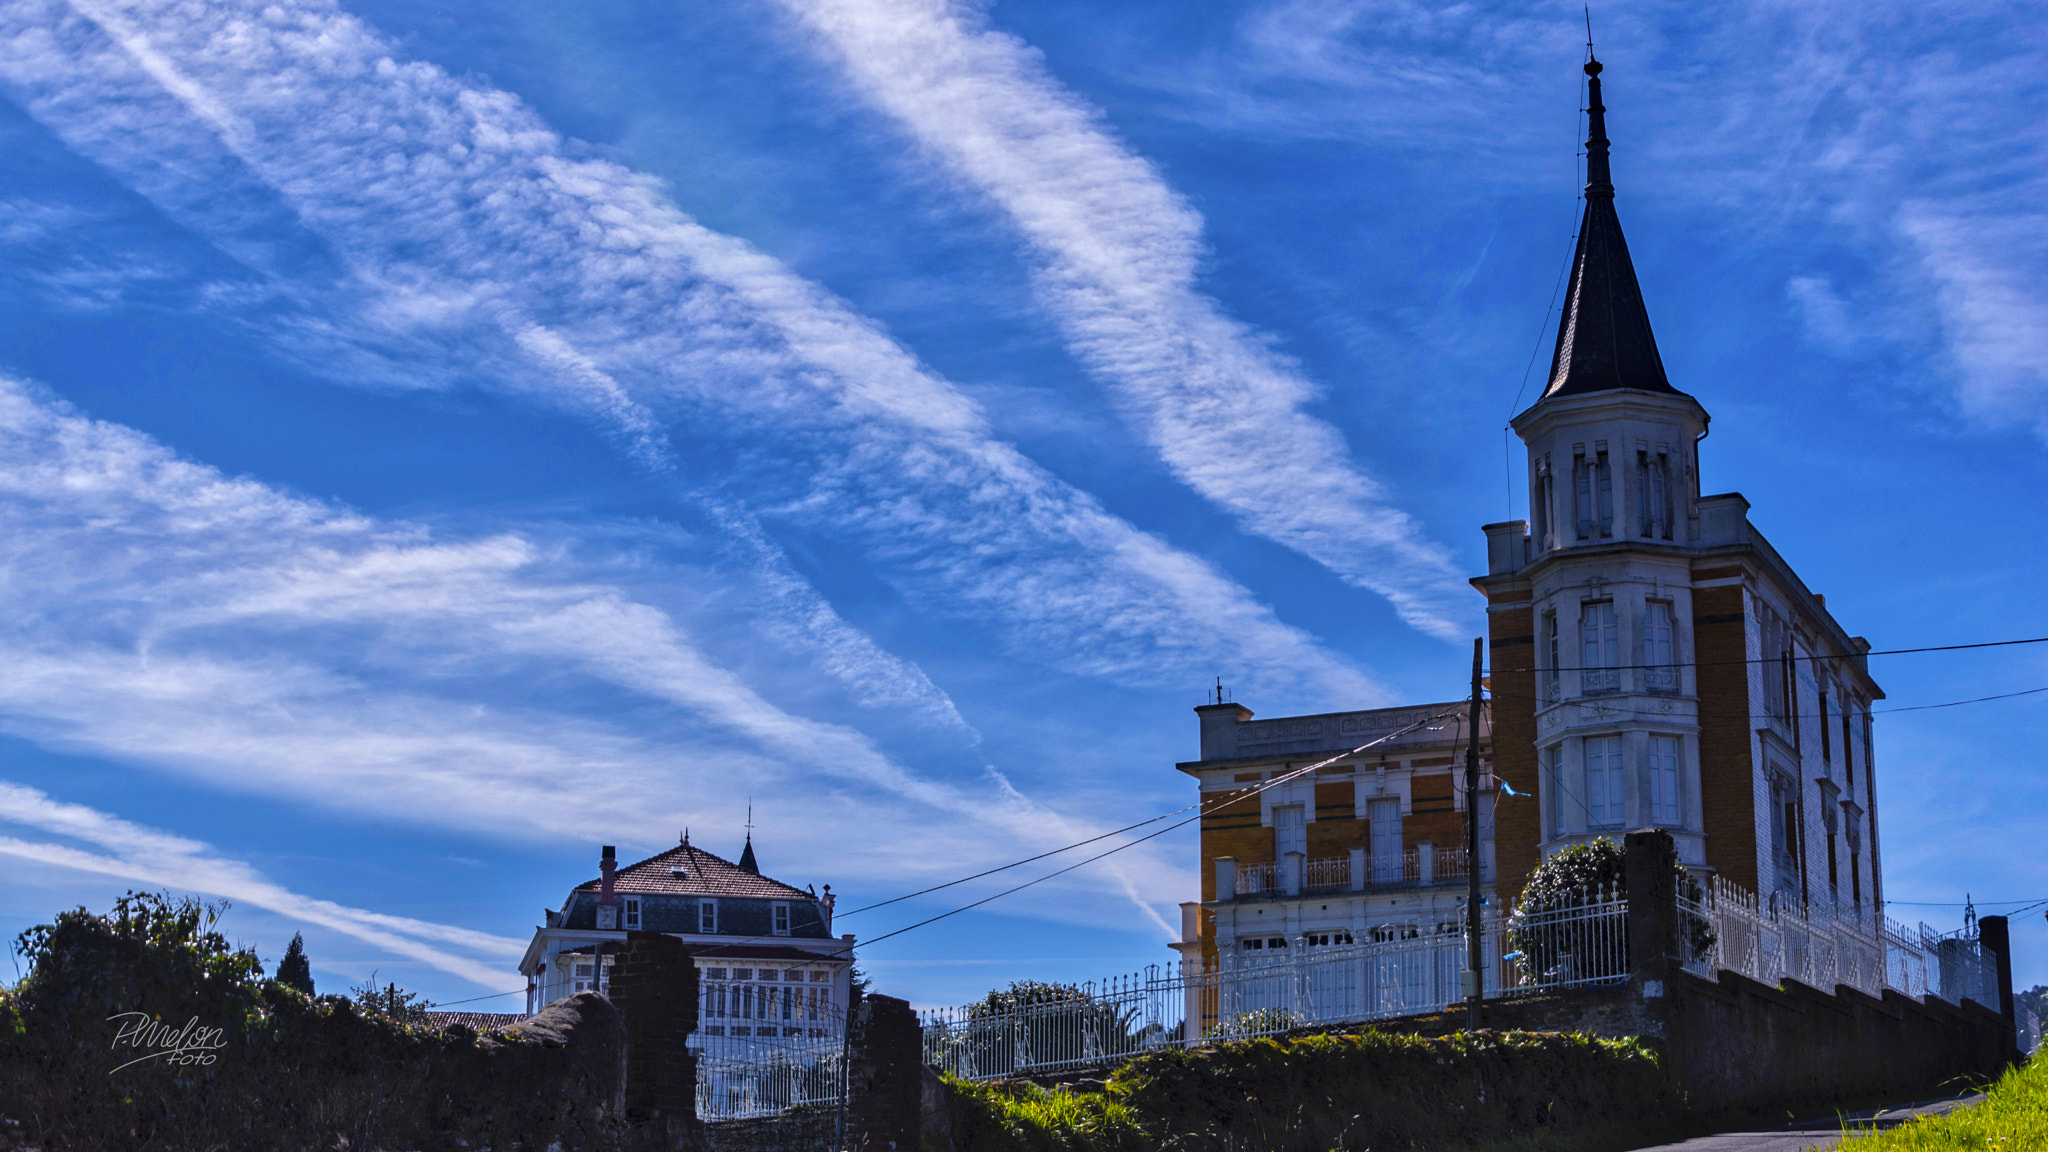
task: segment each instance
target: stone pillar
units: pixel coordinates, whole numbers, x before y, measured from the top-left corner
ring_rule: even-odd
[[[1354,847],[1349,850],[1350,862],[1350,887],[1352,891],[1362,891],[1366,888],[1369,874],[1367,868],[1366,849],[1362,847]]]
[[[1625,834],[1624,886],[1627,898],[1627,935],[1630,994],[1646,1002],[1667,1002],[1674,993],[1674,984],[1682,966],[1677,898],[1675,842],[1669,832],[1658,828]]]
[[[658,932],[632,931],[613,970],[610,997],[624,1019],[627,1041],[625,1106],[632,1147],[637,1150],[680,1152],[700,1145],[696,1112],[696,1063],[687,1041],[697,1024],[698,978],[691,950],[677,938]]]
[[[905,1000],[870,993],[862,997],[851,1024],[843,1148],[912,1151],[919,1147],[924,1081],[922,1030],[915,1013]]]
[[[2006,916],[1983,916],[1978,921],[1980,946],[1994,953],[1997,979],[1998,1011],[2017,1029],[2017,1020],[2013,984],[2008,921]]]
[[[1416,847],[1418,867],[1417,875],[1419,884],[1424,887],[1431,886],[1435,880],[1434,870],[1435,862],[1434,844],[1430,841],[1420,841]]]
[[[1290,851],[1282,855],[1283,882],[1285,894],[1290,897],[1300,896],[1303,887],[1304,853]]]
[[[1215,876],[1215,900],[1220,901],[1229,901],[1235,899],[1236,865],[1235,857],[1223,856],[1214,860]]]

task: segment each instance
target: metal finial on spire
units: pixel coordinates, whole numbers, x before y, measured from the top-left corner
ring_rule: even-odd
[[[1583,69],[1588,77],[1588,138],[1586,142],[1587,176],[1585,191],[1588,196],[1604,196],[1611,199],[1614,194],[1609,161],[1609,141],[1606,135],[1604,119],[1605,108],[1602,102],[1600,74],[1604,68],[1596,58],[1589,58]]]
[[[1586,108],[1588,121],[1584,207],[1545,398],[1620,389],[1676,394],[1661,363],[1645,306],[1616,213],[1602,95],[1602,64],[1591,55],[1591,44],[1583,71],[1588,78]]]

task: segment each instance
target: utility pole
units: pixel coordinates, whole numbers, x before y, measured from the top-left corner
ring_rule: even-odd
[[[1464,974],[1464,992],[1468,1010],[1468,1031],[1480,1027],[1484,952],[1482,936],[1478,745],[1482,699],[1483,638],[1475,638],[1472,673],[1468,747],[1466,762],[1466,829],[1468,881],[1467,922],[1468,968]]]

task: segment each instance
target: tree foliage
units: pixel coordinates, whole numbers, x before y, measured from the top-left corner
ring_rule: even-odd
[[[305,954],[302,934],[295,933],[277,969],[276,978],[279,983],[294,988],[310,997],[315,995],[315,986],[311,975],[309,962]]]
[[[1614,896],[1626,896],[1626,853],[1619,843],[1603,838],[1566,848],[1548,857],[1531,873],[1509,925],[1510,945],[1522,954],[1522,968],[1538,983],[1592,976],[1625,975],[1628,969],[1626,928],[1615,934],[1614,926],[1561,918],[1555,915]],[[1680,920],[1681,945],[1694,961],[1709,954],[1716,940],[1713,928],[1705,918],[1682,912]],[[1683,900],[1696,904],[1704,897],[1700,883],[1673,858],[1676,891]],[[1588,965],[1616,969],[1612,972],[1591,970]]]
[[[418,999],[389,985],[361,1003],[341,996],[314,997],[264,974],[255,953],[231,944],[218,928],[228,905],[161,893],[129,892],[105,915],[77,908],[21,933],[14,944],[30,967],[16,988],[0,991],[0,1114],[20,1125],[13,1135],[40,1149],[224,1149],[263,1152],[317,1148],[543,1148],[573,1131],[589,1148],[608,1122],[565,1085],[572,1049],[515,1033],[438,1032],[412,1009]],[[124,1025],[148,1037],[123,1039]]]

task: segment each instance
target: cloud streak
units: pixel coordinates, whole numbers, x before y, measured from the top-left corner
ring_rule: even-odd
[[[793,834],[815,820],[880,827],[933,822],[910,861],[882,852],[833,859],[832,869],[889,885],[1089,834],[1091,827],[1007,788],[962,786],[909,771],[859,731],[789,713],[700,650],[674,615],[578,572],[563,548],[509,533],[458,539],[290,495],[183,460],[132,430],[85,418],[27,386],[0,378],[0,591],[10,602],[0,641],[11,674],[0,682],[0,725],[42,743],[178,772],[226,788],[506,838],[666,844],[683,824],[736,813],[748,789],[832,796],[828,814],[803,805],[783,821]],[[585,719],[555,703],[596,693],[655,719],[626,727]],[[1142,892],[1170,892],[1181,877],[1157,855],[1139,852],[1130,866]],[[1127,882],[1097,877],[1082,884],[1123,893]],[[801,866],[824,867],[827,850],[809,847]]]
[[[154,887],[166,887],[224,897],[335,931],[499,992],[520,981],[513,964],[526,942],[458,927],[359,909],[295,892],[266,878],[248,863],[223,857],[206,844],[133,823],[89,807],[58,801],[35,789],[0,780],[0,821],[91,844],[108,854],[85,851],[71,845],[0,836],[0,854]],[[477,956],[496,958],[495,966]]]
[[[750,474],[752,507],[858,543],[913,600],[991,627],[1014,655],[1085,674],[1178,683],[1220,669],[1274,697],[1353,705],[1382,697],[1373,683],[1208,565],[1137,529],[990,435],[981,409],[845,304],[739,240],[710,231],[676,210],[646,176],[582,155],[507,93],[465,84],[426,63],[401,61],[382,38],[328,4],[21,3],[0,8],[0,80],[72,146],[117,172],[175,218],[314,302],[303,330],[314,347],[433,349],[433,362],[477,366],[473,380],[542,397],[611,428],[639,458],[671,459],[656,428],[751,447],[773,440],[775,466]],[[284,219],[309,242],[282,255],[274,237]]]
[[[867,99],[894,119],[954,176],[998,206],[1031,248],[1038,287],[1079,360],[1108,385],[1118,405],[1176,477],[1255,532],[1320,562],[1347,582],[1385,596],[1408,624],[1445,639],[1463,636],[1471,615],[1470,594],[1450,555],[1350,455],[1338,430],[1306,412],[1318,389],[1261,334],[1232,319],[1196,285],[1203,248],[1199,214],[1151,166],[1112,136],[1101,116],[1054,80],[1037,52],[1015,37],[990,28],[979,11],[945,0],[779,0],[784,12],[815,35]]]

